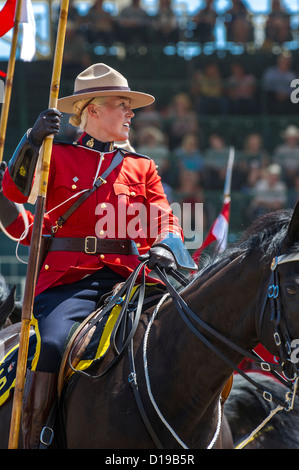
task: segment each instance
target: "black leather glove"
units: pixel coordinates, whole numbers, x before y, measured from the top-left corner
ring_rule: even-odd
[[[163,268],[167,271],[171,268],[175,270],[177,269],[177,265],[174,257],[171,251],[161,246],[154,246],[150,248],[149,252],[144,255],[141,255],[138,259],[143,262],[145,259],[149,258],[148,267],[150,269],[154,269],[155,266],[158,266],[159,268]]]
[[[4,161],[2,161],[0,165],[0,192],[2,192],[2,183],[5,171],[7,167],[7,163]]]
[[[45,138],[50,135],[54,134],[58,134],[60,129],[60,120],[62,116],[62,113],[53,107],[42,112],[39,116],[30,132],[28,137],[35,146],[41,146]]]

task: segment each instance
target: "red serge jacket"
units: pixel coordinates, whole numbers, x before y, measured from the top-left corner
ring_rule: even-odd
[[[102,185],[79,206],[62,227],[57,230],[56,237],[79,237],[96,236],[100,238],[108,238],[133,239],[137,245],[140,254],[146,253],[161,233],[173,232],[183,238],[182,230],[167,201],[154,161],[146,157],[127,152],[121,164],[107,176],[107,183]],[[43,232],[48,235],[59,217],[80,197],[80,193],[92,187],[96,176],[100,176],[108,167],[117,151],[102,153],[84,146],[81,138],[77,144],[54,143],[53,147],[50,167]],[[106,265],[126,278],[139,263],[137,255],[121,255],[111,254],[99,255],[68,251],[58,252],[53,251],[48,253],[39,275],[35,295],[50,287],[77,281]],[[11,178],[7,168],[3,180],[3,194],[13,202],[24,203],[28,200],[18,189]],[[24,230],[24,225],[21,214],[6,230],[15,238],[19,238]],[[22,243],[29,246],[32,232],[32,226]],[[28,210],[29,223],[33,223],[33,215]],[[154,281],[147,274],[147,282]]]

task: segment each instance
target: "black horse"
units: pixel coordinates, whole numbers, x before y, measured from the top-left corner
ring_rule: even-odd
[[[297,256],[299,239],[299,204],[294,211],[283,211],[270,214],[254,223],[239,242],[213,261],[209,260],[188,286],[181,291],[181,297],[176,297],[176,291],[172,291],[173,299],[166,297],[156,306],[142,314],[130,349],[108,373],[96,378],[115,357],[111,348],[106,355],[104,361],[91,367],[88,375],[74,374],[65,387],[58,412],[57,423],[64,422],[64,433],[57,438],[56,443],[69,448],[131,449],[176,448],[204,449],[219,445],[222,414],[221,393],[236,366],[260,343],[281,359],[279,366],[290,379],[288,383],[294,393],[298,366],[290,360],[290,351],[286,344],[299,337],[298,307],[299,303],[298,290],[299,264]],[[3,437],[8,433],[7,410],[11,405],[8,401],[0,410],[0,428]],[[284,259],[278,258],[279,264],[272,262],[273,258],[285,254],[289,257]],[[267,398],[272,397],[271,391],[265,389],[264,393]],[[283,397],[274,398],[288,407]]]

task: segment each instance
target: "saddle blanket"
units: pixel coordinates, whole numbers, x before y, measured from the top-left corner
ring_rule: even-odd
[[[21,325],[22,324],[18,323],[2,330],[0,334],[0,407],[8,400],[15,385],[17,364],[19,345]],[[36,349],[36,336],[34,330],[31,329],[29,338],[29,342],[27,364],[27,368],[30,368]]]

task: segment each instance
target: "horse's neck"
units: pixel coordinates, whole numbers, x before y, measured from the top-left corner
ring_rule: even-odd
[[[201,410],[197,409],[197,413],[205,413],[209,404],[217,396],[233,370],[219,358],[201,341],[194,334],[183,321],[173,305],[169,304],[161,312],[160,328],[158,332],[159,338],[156,342],[155,363],[159,363],[165,378],[171,376],[166,387],[168,396],[175,394],[183,400],[189,397],[189,407],[193,403],[195,407],[200,404]],[[243,348],[249,351],[257,344],[257,338],[255,324],[255,305],[263,274],[254,267],[246,269],[236,263],[232,263],[204,282],[197,280],[183,292],[182,296],[194,312],[198,314],[203,320],[223,335]],[[205,336],[237,366],[242,360],[242,356],[229,348],[208,333],[204,332]]]

